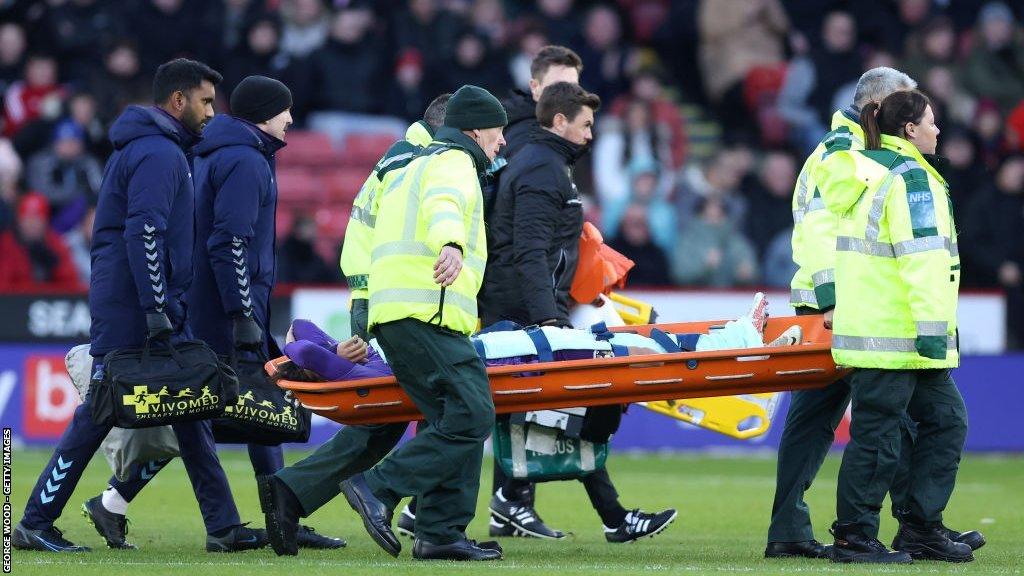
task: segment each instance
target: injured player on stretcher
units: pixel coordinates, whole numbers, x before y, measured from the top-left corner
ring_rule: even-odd
[[[763,332],[767,317],[767,301],[762,293],[756,293],[750,313],[719,327],[714,327],[706,334],[669,334],[657,329],[652,330],[650,337],[629,333],[608,331],[603,324],[595,325],[589,330],[548,327],[521,328],[511,323],[492,326],[471,337],[478,353],[488,366],[506,366],[551,361],[579,360],[633,355],[794,345],[801,341],[802,333],[799,326],[793,325],[770,343],[763,343]],[[385,358],[377,348],[355,336],[343,342],[333,339],[310,321],[298,319],[293,322],[288,334],[284,351],[291,361],[278,367],[277,378],[299,381],[341,381],[390,376],[392,372]]]

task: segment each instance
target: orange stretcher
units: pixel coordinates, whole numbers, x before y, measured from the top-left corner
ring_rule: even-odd
[[[764,332],[769,342],[795,323],[803,329],[803,343],[794,346],[645,355],[587,360],[563,361],[488,368],[496,413],[508,413],[574,407],[749,394],[824,387],[846,373],[834,364],[830,351],[831,333],[823,328],[820,316],[770,318]],[[319,415],[344,424],[373,424],[419,420],[423,417],[393,377],[389,377],[331,382],[277,381],[280,387],[293,393],[302,404]],[[724,321],[698,322],[620,327],[612,330],[646,335],[655,327],[674,333],[706,333],[711,326],[722,325]],[[273,376],[279,365],[288,361],[287,356],[268,361],[265,368]]]

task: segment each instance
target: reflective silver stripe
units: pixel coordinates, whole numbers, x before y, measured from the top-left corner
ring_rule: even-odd
[[[913,169],[924,169],[915,160],[909,159],[904,162],[898,166],[894,167],[891,172],[895,175],[901,175]]]
[[[836,250],[842,252],[854,252],[880,257],[895,258],[893,248],[890,244],[845,236],[837,237]]]
[[[423,200],[425,201],[430,197],[442,195],[451,195],[453,199],[459,206],[461,213],[466,211],[465,199],[462,194],[458,189],[450,187],[433,187],[423,193]]]
[[[807,169],[802,169],[798,180],[796,192],[797,200],[797,210],[801,212],[805,211],[807,200],[807,194],[808,188],[807,184],[809,175]]]
[[[393,163],[397,162],[413,157],[415,153],[413,152],[408,152],[406,153],[400,154],[385,160],[378,165],[378,170],[385,168]]]
[[[869,212],[867,228],[865,236],[869,241],[877,241],[879,237],[879,226],[888,192],[896,176],[895,171],[890,171],[886,176],[881,185],[872,198],[872,204]]]
[[[473,254],[471,254],[465,257],[465,262],[467,266],[473,269],[482,274],[486,267],[486,259],[477,256]]]
[[[893,246],[894,254],[898,257],[923,252],[935,250],[949,250],[951,253],[951,243],[948,238],[939,236],[930,236],[899,242]]]
[[[433,215],[429,224],[431,228],[437,224],[446,221],[452,221],[462,224],[462,216],[459,214],[451,212],[441,212]]]
[[[382,244],[373,249],[371,256],[371,260],[393,256],[415,256],[436,257],[437,255],[433,253],[427,245],[421,242],[411,241],[396,241]]]
[[[799,289],[791,289],[791,304],[813,304],[816,308],[818,304],[816,299],[816,295],[813,290]]]
[[[918,321],[916,324],[917,334],[920,336],[946,336],[948,329],[948,321]]]
[[[359,206],[353,206],[351,212],[350,218],[362,223],[370,228],[374,228],[375,224],[375,217],[370,213],[368,209],[365,209]]]
[[[837,335],[833,335],[832,342],[832,349],[839,350],[877,352],[899,352],[916,353],[915,338],[877,337],[868,337]],[[947,349],[954,349],[956,345],[955,338],[949,336],[947,340]]]
[[[959,257],[958,247],[958,243],[952,243],[949,249],[951,257]]]
[[[808,203],[805,212],[809,212],[819,210],[824,210],[826,207],[823,200],[820,196],[818,197],[813,197]]]
[[[799,210],[793,210],[793,219],[795,224],[800,224],[803,220],[804,215],[803,211]]]
[[[369,303],[370,307],[381,304],[390,303],[409,303],[439,305],[441,296],[441,289],[435,289],[395,288],[379,290],[370,294]],[[475,299],[464,296],[453,291],[446,290],[444,294],[444,306],[454,306],[469,315],[475,317],[478,313]]]
[[[825,269],[812,275],[812,282],[816,288],[827,283],[835,283],[835,269]]]

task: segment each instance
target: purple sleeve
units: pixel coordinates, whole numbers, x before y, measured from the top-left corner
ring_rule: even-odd
[[[392,372],[385,362],[379,361],[373,364],[362,365],[353,363],[309,341],[296,341],[286,345],[284,352],[295,364],[301,368],[313,371],[328,381],[352,380],[385,376],[390,376]]]

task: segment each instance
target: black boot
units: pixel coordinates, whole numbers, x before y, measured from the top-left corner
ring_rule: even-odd
[[[257,481],[260,504],[265,517],[266,530],[270,545],[278,556],[285,555],[298,555],[298,520],[301,514],[301,506],[291,491],[280,479],[273,475],[258,476]]]
[[[980,532],[975,530],[964,532],[960,532],[942,525],[939,528],[944,531],[946,535],[950,540],[968,545],[972,550],[978,550],[986,544],[986,540]]]
[[[812,539],[808,541],[792,542],[769,542],[764,553],[765,558],[794,558],[798,557],[811,558],[830,558],[830,547]]]
[[[946,529],[940,525],[928,526],[906,522],[901,524],[893,542],[893,549],[909,553],[915,560],[937,560],[949,562],[969,562],[974,560],[971,547],[967,544],[953,541],[948,537]]]
[[[105,540],[108,548],[134,550],[136,546],[128,542],[126,538],[128,521],[125,515],[117,514],[109,511],[102,505],[102,496],[95,496],[84,503],[82,508],[83,514],[89,522]]]
[[[860,526],[854,523],[847,523],[841,524],[836,522],[830,531],[835,538],[831,553],[831,561],[838,563],[888,563],[907,564],[914,563],[909,553],[899,551],[895,552],[888,549],[878,539],[865,536],[861,531]]]

